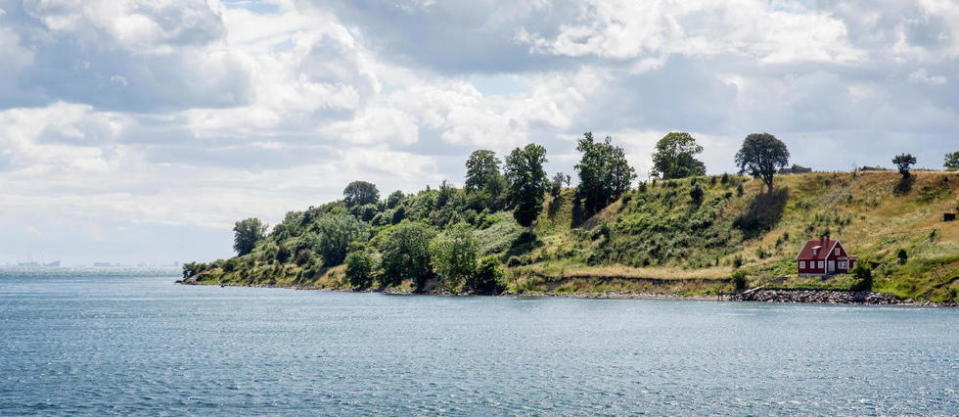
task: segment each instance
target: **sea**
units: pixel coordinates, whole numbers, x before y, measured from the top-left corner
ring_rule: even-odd
[[[959,309],[938,308],[746,303],[707,301],[511,297],[415,296],[257,288],[177,285],[178,270],[166,268],[0,269],[0,415],[5,416],[275,416],[525,416],[732,415],[739,416],[820,415],[874,416],[959,415]]]

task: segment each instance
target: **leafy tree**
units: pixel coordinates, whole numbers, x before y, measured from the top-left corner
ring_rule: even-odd
[[[474,191],[485,188],[493,184],[500,175],[500,161],[492,150],[475,150],[469,157],[466,163],[467,172],[466,177],[465,188],[469,191]]]
[[[315,249],[322,257],[326,265],[333,266],[343,263],[346,256],[350,243],[367,239],[367,227],[353,216],[342,213],[333,213],[322,217],[315,222],[313,229],[318,236]]]
[[[443,207],[447,205],[453,197],[456,191],[454,187],[447,181],[443,180],[439,188],[437,196],[435,208],[438,209]]]
[[[904,177],[910,177],[910,167],[915,164],[917,161],[916,157],[908,153],[904,153],[896,156],[892,161],[895,165],[896,163],[899,173]]]
[[[448,289],[454,290],[459,287],[470,277],[475,274],[477,266],[478,248],[478,243],[469,225],[465,223],[460,223],[450,227],[449,229],[432,240],[430,244],[431,264],[434,270],[446,285]]]
[[[871,291],[873,286],[873,281],[872,272],[869,267],[868,267],[861,262],[857,262],[856,266],[852,269],[852,274],[858,281],[850,288],[855,291]]]
[[[949,171],[959,170],[959,151],[954,152],[946,154],[945,159],[944,168]]]
[[[778,169],[785,167],[788,163],[789,153],[785,144],[772,135],[767,133],[751,134],[747,136],[740,150],[735,157],[736,164],[740,167],[740,173],[748,173],[754,177],[762,179],[767,187],[767,191],[771,192],[773,188],[773,182],[774,176]]]
[[[435,231],[424,223],[404,221],[393,228],[381,242],[380,249],[382,256],[382,277],[384,285],[394,285],[406,278],[412,278],[416,284],[417,288],[422,288],[431,273],[429,244],[431,239],[435,236]]]
[[[364,250],[350,252],[345,259],[346,267],[345,274],[351,285],[355,288],[367,288],[372,285],[375,268],[375,260],[371,254]]]
[[[506,183],[504,178],[500,171],[501,162],[496,156],[494,152],[489,150],[477,150],[470,155],[466,163],[467,172],[466,176],[465,189],[467,193],[482,195],[486,206],[494,209],[499,206],[499,203],[506,188]]]
[[[497,256],[491,255],[480,259],[476,273],[466,279],[466,289],[477,294],[498,294],[504,291],[506,287],[505,282],[505,273]]]
[[[354,181],[347,185],[343,192],[344,198],[348,206],[352,206],[368,204],[375,204],[379,199],[379,192],[376,186],[372,183],[364,181]]]
[[[584,201],[584,208],[588,215],[595,213],[612,202],[628,189],[636,176],[634,169],[627,162],[623,149],[612,145],[610,137],[606,137],[604,141],[600,142],[595,141],[591,132],[586,132],[578,143],[577,150],[582,152],[582,157],[576,168],[580,181],[577,187],[577,197]]]
[[[561,192],[564,185],[569,185],[571,180],[570,176],[561,172],[557,172],[554,176],[550,184],[550,192],[553,197],[559,196]]]
[[[256,245],[259,242],[265,238],[267,225],[263,223],[257,218],[250,218],[236,222],[233,229],[234,233],[234,243],[233,247],[236,252],[240,256],[250,253]]]
[[[513,215],[519,224],[525,227],[530,227],[541,210],[545,192],[549,189],[549,181],[542,165],[547,161],[545,157],[546,148],[535,144],[529,144],[522,148],[515,148],[506,159],[505,170],[505,176],[508,184],[510,197],[514,205]]]
[[[402,202],[405,198],[405,194],[401,191],[397,190],[390,194],[387,198],[386,204],[388,209],[393,209]]]
[[[688,132],[670,132],[657,142],[653,156],[653,174],[664,179],[675,179],[696,176],[705,175],[706,170],[703,162],[694,157],[703,151],[703,147],[697,144],[695,140]]]

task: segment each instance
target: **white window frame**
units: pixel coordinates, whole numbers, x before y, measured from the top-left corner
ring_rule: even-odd
[[[838,264],[837,268],[842,269],[848,269],[848,266],[846,261],[839,261]]]
[[[804,261],[799,261],[799,268],[801,269],[805,269],[806,267],[806,262]]]
[[[825,261],[820,260],[819,262],[818,260],[818,269],[824,269],[825,267]]]
[[[838,247],[834,249],[834,254],[837,256],[841,255],[840,254],[840,250]]]

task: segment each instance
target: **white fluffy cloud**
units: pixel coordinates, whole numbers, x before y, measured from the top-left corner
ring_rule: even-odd
[[[711,172],[732,171],[732,155],[742,137],[757,130],[775,133],[792,147],[795,162],[823,169],[846,169],[852,164],[883,164],[894,152],[913,151],[925,166],[937,166],[943,152],[954,151],[959,97],[953,75],[959,71],[959,4],[949,0],[880,0],[869,2],[731,0],[727,1],[614,0],[509,2],[500,0],[474,2],[303,0],[236,1],[232,0],[0,0],[0,194],[1,228],[22,245],[0,244],[0,263],[15,261],[48,247],[77,262],[99,261],[94,251],[116,251],[115,260],[181,260],[228,255],[229,226],[235,219],[255,215],[274,222],[286,211],[337,198],[345,182],[361,178],[376,182],[384,193],[397,189],[412,191],[445,179],[461,182],[466,153],[481,146],[502,153],[532,140],[548,146],[551,169],[569,172],[576,159],[574,139],[587,130],[614,137],[641,173],[648,170],[651,145],[668,130],[690,130],[707,149],[703,156]],[[72,256],[63,241],[90,248]],[[834,150],[827,154],[811,151],[826,146]]]

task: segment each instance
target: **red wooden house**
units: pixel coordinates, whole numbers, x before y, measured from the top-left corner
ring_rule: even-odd
[[[848,255],[840,241],[825,238],[817,240],[811,240],[807,242],[796,258],[799,275],[804,276],[819,276],[850,272],[853,268],[857,259]]]

